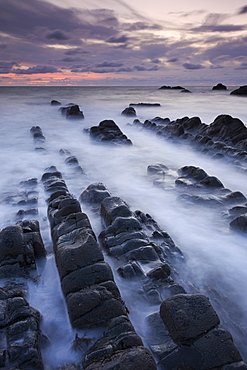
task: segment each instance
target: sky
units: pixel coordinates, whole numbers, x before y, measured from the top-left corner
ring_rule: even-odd
[[[202,85],[214,85],[219,82],[228,85],[243,85],[247,83],[247,0],[176,0],[170,1],[160,0],[18,0],[0,0],[0,86],[42,85],[47,86],[78,86],[129,85],[142,86],[181,85],[185,86]]]

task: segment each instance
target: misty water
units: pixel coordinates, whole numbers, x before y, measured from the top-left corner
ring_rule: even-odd
[[[209,297],[223,324],[232,333],[235,343],[246,362],[247,304],[246,286],[247,276],[247,258],[246,237],[230,230],[228,222],[223,218],[220,210],[199,206],[187,207],[177,200],[178,193],[169,187],[165,190],[154,186],[152,180],[147,174],[147,166],[156,163],[163,163],[171,169],[171,177],[181,167],[187,165],[199,166],[212,176],[217,176],[227,188],[233,191],[240,191],[247,197],[246,174],[238,171],[227,162],[214,160],[186,145],[176,144],[161,138],[151,131],[146,131],[131,125],[133,119],[121,115],[122,110],[132,103],[160,103],[161,107],[136,107],[137,118],[141,121],[159,116],[164,118],[168,117],[172,120],[177,118],[199,116],[204,123],[209,124],[220,114],[227,114],[239,118],[247,125],[246,99],[229,95],[231,88],[227,91],[212,91],[211,87],[188,87],[192,93],[188,94],[177,91],[160,90],[156,87],[0,87],[1,104],[0,133],[0,201],[9,193],[18,193],[20,189],[19,182],[34,177],[40,179],[46,168],[54,164],[61,172],[69,190],[77,199],[85,188],[91,183],[100,182],[104,183],[113,196],[119,196],[129,204],[132,211],[140,210],[151,215],[158,223],[168,233],[185,256],[186,266],[176,266],[180,282],[187,292],[201,292]],[[40,277],[34,282],[29,281],[28,302],[40,311],[43,317],[42,330],[51,343],[43,350],[43,359],[48,370],[70,361],[79,361],[80,355],[71,348],[77,330],[71,328],[54,260],[49,224],[47,220],[47,206],[42,184],[39,183],[38,219],[47,252],[47,259],[38,265],[37,273]],[[113,119],[133,143],[132,147],[102,145],[92,142],[83,129],[99,124],[103,119]],[[139,335],[145,338],[144,319],[147,314],[158,311],[159,306],[141,306],[133,297],[131,289],[115,274],[116,262],[105,256],[106,260],[111,264],[116,281],[130,313],[130,317]],[[53,98],[64,104],[72,102],[79,105],[85,116],[85,120],[67,120],[59,111],[59,107],[49,105]],[[0,202],[0,224],[1,228],[15,223],[19,208]],[[59,154],[59,149],[66,149],[77,158],[86,175],[76,175],[64,162],[64,157]],[[40,126],[46,139],[44,145],[46,152],[36,151],[30,132],[31,126]],[[82,210],[88,214],[96,236],[100,233],[102,226],[99,218],[82,205]],[[97,333],[92,331],[91,335],[97,337]]]

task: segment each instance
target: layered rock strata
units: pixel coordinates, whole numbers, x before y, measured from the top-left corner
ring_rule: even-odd
[[[169,235],[160,229],[156,222],[150,216],[138,211],[132,212],[127,204],[120,198],[111,196],[109,192],[102,183],[90,185],[81,195],[80,201],[88,204],[92,203],[94,209],[98,207],[105,226],[99,237],[102,246],[109,256],[117,260],[118,272],[121,277],[130,282],[138,281],[139,285],[135,284],[132,293],[136,298],[141,296],[155,307],[161,304],[159,313],[152,314],[146,318],[148,328],[145,334],[145,338],[157,360],[159,369],[203,369],[208,370],[214,368],[227,369],[229,364],[232,369],[237,368],[246,369],[246,365],[242,362],[242,358],[234,344],[230,333],[219,325],[220,321],[209,301],[203,294],[186,294],[184,288],[174,281],[177,275],[172,265],[177,259],[182,257],[180,250],[176,247]],[[202,171],[198,171],[198,176],[203,175]]]
[[[88,218],[86,214],[82,212],[79,202],[70,195],[60,172],[53,167],[47,170],[42,177],[45,190],[49,195],[48,204],[48,215],[50,223],[56,261],[61,281],[61,286],[65,297],[72,326],[79,329],[105,327],[104,335],[90,348],[85,357],[83,369],[108,369],[118,366],[131,369],[140,368],[150,370],[156,368],[155,362],[147,349],[143,347],[142,341],[135,331],[128,318],[125,305],[121,297],[117,286],[114,281],[112,271],[109,265],[105,262]]]
[[[44,369],[42,361],[41,352],[42,334],[40,330],[40,323],[41,317],[39,312],[30,306],[24,297],[25,290],[17,285],[9,284],[9,286],[0,289],[0,319],[1,337],[0,360],[0,368],[9,369],[41,370]]]
[[[151,120],[146,120],[143,124],[138,120],[134,120],[134,124],[144,128],[150,129],[156,132],[160,136],[166,139],[173,140],[177,142],[188,143],[193,146],[198,150],[211,156],[216,159],[227,158],[231,163],[242,171],[246,171],[247,165],[247,129],[243,122],[239,118],[234,118],[229,115],[220,115],[209,125],[201,122],[200,117],[184,117],[171,122],[169,118],[164,118],[157,117]]]

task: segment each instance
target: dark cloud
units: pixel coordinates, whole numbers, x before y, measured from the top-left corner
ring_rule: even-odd
[[[46,35],[46,38],[49,39],[54,39],[58,41],[64,41],[69,39],[69,38],[63,31],[59,30],[56,30]]]
[[[238,25],[227,24],[223,25],[203,25],[199,27],[191,29],[193,30],[191,31],[198,32],[229,32],[242,31],[246,29],[246,26]]]
[[[85,60],[83,59],[82,59],[79,57],[65,57],[59,60],[60,61],[70,63],[81,61]]]
[[[160,59],[156,58],[156,59],[151,60],[151,62],[157,64],[161,63]]]
[[[133,22],[135,23],[125,25],[126,30],[131,31],[149,30],[160,30],[163,28],[160,25],[156,24],[152,24],[145,22]]]
[[[13,62],[0,61],[0,74],[3,74],[12,73],[12,68],[15,66],[19,66],[17,62],[11,61]]]
[[[12,73],[19,74],[28,74],[26,75],[34,74],[38,74],[43,73],[41,74],[51,73],[55,73],[60,71],[55,67],[51,66],[39,65],[38,66],[27,68],[29,69],[21,69],[19,68],[12,71]]]
[[[247,12],[247,5],[246,5],[242,7],[241,7],[238,12],[239,15],[244,14],[246,14]]]
[[[223,40],[215,46],[211,48],[208,48],[204,53],[204,57],[205,57],[211,61],[215,60],[217,58],[227,56],[228,61],[229,60],[233,58],[242,57],[247,56],[247,37],[238,37],[240,38],[236,38],[228,40]]]
[[[0,44],[0,49],[2,50],[7,48],[7,44]]]
[[[111,62],[103,61],[105,62],[96,65],[95,67],[100,68],[105,68],[118,67],[122,67],[123,65],[123,63],[115,62]]]
[[[212,65],[211,64],[210,69],[220,69],[224,68],[224,66],[218,65]]]
[[[169,63],[174,63],[178,61],[178,58],[171,58],[166,61]]]
[[[184,63],[183,66],[185,69],[193,70],[200,69],[206,68],[204,66],[200,64]]]
[[[243,70],[247,69],[247,62],[243,62],[245,63],[241,63],[240,66],[236,67],[235,70]]]
[[[71,49],[65,52],[64,54],[67,55],[73,55],[84,54],[88,54],[88,51],[84,50],[80,48],[75,48],[77,49]]]
[[[106,41],[109,43],[126,43],[128,41],[128,37],[124,35],[117,37],[111,37]]]

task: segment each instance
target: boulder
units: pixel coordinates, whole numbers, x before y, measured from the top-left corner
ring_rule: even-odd
[[[200,294],[178,294],[163,301],[160,308],[160,315],[164,323],[168,329],[171,337],[175,343],[186,345],[191,345],[196,340],[216,326],[220,323],[218,316],[211,305],[208,298]]]
[[[245,233],[247,233],[247,213],[244,213],[234,218],[230,223],[230,227],[235,230],[238,231]]]
[[[82,203],[91,204],[91,205],[99,207],[102,201],[106,198],[111,196],[109,192],[103,183],[96,183],[89,185],[81,194],[78,200]]]
[[[69,105],[65,107],[60,108],[62,114],[66,116],[66,118],[77,119],[84,119],[84,115],[82,111],[80,110],[79,106],[75,104],[76,105]]]
[[[56,100],[52,100],[50,104],[54,106],[61,105],[61,103],[60,102]]]
[[[247,96],[247,85],[242,85],[244,86],[241,86],[237,89],[232,91],[230,94],[231,95],[243,96]]]
[[[122,113],[122,115],[131,116],[136,116],[136,112],[134,108],[131,106],[126,108],[122,111],[121,115]]]
[[[216,84],[218,85],[213,86],[212,90],[227,90],[227,87],[221,83]]]
[[[132,144],[131,140],[127,138],[113,120],[105,120],[100,122],[99,126],[95,126],[91,127],[89,131],[91,138],[92,138],[100,142],[108,142],[116,144],[123,144],[132,145]]]

